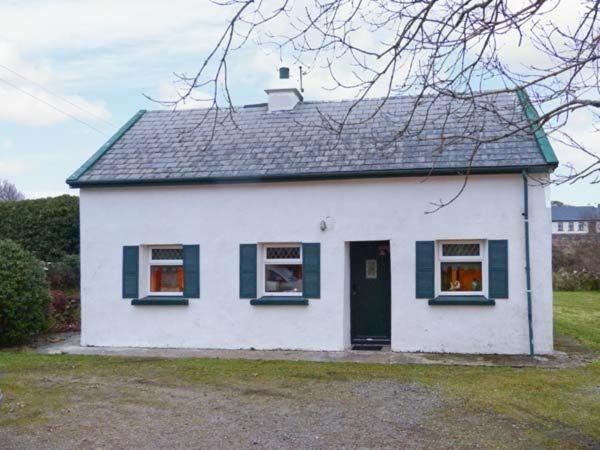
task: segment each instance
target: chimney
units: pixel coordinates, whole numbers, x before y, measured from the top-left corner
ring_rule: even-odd
[[[265,90],[268,95],[268,108],[269,112],[286,111],[292,110],[298,103],[303,101],[303,97],[299,91],[295,86],[295,83],[290,78],[290,71],[289,67],[280,67],[278,71],[279,78],[275,84],[270,88]]]

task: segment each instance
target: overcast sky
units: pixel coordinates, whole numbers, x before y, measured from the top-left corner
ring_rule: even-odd
[[[225,24],[225,11],[204,1],[190,0],[129,0],[125,2],[114,0],[55,0],[51,2],[30,0],[4,1],[0,2],[0,178],[10,179],[29,198],[78,192],[68,189],[64,181],[126,121],[139,109],[156,109],[160,106],[144,98],[143,94],[165,99],[173,99],[173,72],[194,72],[200,65],[207,50]],[[264,89],[273,78],[278,64],[276,56],[252,44],[238,54],[229,69],[235,104],[265,102]],[[571,186],[552,187],[552,198],[574,204],[600,203],[600,186],[584,182]],[[307,79],[305,97],[310,100],[350,97],[349,93],[338,91],[333,93],[325,90],[326,76],[316,73]],[[577,156],[556,147],[561,162],[581,163]],[[572,125],[583,133],[588,123],[583,116]]]

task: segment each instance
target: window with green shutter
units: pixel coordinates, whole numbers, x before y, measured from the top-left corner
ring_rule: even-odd
[[[321,268],[319,243],[271,243],[262,245],[250,244],[240,244],[240,298],[252,298],[251,305],[294,305],[298,304],[307,305],[309,298],[320,298]]]
[[[416,260],[417,270],[417,298],[429,298],[429,305],[494,305],[497,298],[508,298],[508,242],[504,240],[453,240],[451,241],[419,241],[416,246],[417,252]]]

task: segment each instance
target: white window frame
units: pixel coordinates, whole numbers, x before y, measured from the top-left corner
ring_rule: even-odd
[[[266,265],[277,265],[298,264],[302,266],[303,264],[302,243],[272,243],[264,243],[260,245],[261,250],[260,254],[259,279],[260,292],[262,296],[296,296],[301,297],[304,293],[301,291],[297,292],[293,291],[271,292],[267,292],[266,287]],[[285,247],[299,247],[299,259],[267,259],[267,248],[271,248],[274,247],[278,248]]]
[[[173,245],[154,245],[148,246],[148,256],[147,273],[148,277],[147,282],[147,291],[150,296],[183,296],[183,291],[179,292],[156,292],[151,290],[152,283],[151,278],[151,270],[152,266],[183,266],[183,259],[165,260],[161,259],[157,260],[152,259],[153,249],[183,249],[182,245],[171,244]]]
[[[564,224],[561,220],[560,222],[557,222],[557,232],[561,233],[565,231],[564,228]]]
[[[488,273],[488,258],[486,240],[441,240],[436,242],[435,275],[435,288],[436,296],[487,296],[489,286]],[[443,291],[441,285],[442,281],[441,270],[441,264],[444,262],[481,262],[482,270],[482,277],[481,282],[483,290],[478,291]],[[479,244],[480,248],[480,252],[479,256],[443,256],[443,244]]]
[[[568,232],[574,232],[575,230],[575,222],[573,221],[569,221],[567,226]]]

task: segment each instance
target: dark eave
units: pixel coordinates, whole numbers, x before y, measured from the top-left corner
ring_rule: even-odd
[[[354,179],[431,176],[458,176],[488,174],[520,174],[524,170],[531,173],[544,173],[553,170],[553,165],[540,165],[536,166],[512,166],[474,167],[469,170],[453,168],[386,170],[357,171],[349,172],[286,174],[277,174],[261,176],[215,177],[170,178],[152,179],[143,179],[129,180],[123,179],[87,181],[67,180],[68,184],[73,188],[92,187],[156,186],[171,185],[198,185],[278,182]]]

